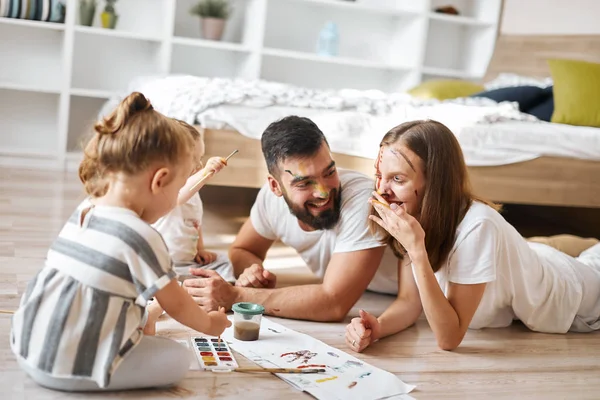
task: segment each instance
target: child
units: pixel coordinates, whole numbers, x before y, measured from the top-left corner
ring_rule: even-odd
[[[201,160],[205,152],[204,142],[198,130],[183,121],[175,120],[187,131],[194,142],[194,167],[193,172],[179,192],[176,207],[152,225],[162,236],[165,241],[174,264],[174,269],[179,276],[179,280],[183,281],[188,274],[189,268],[203,268],[216,270],[224,279],[230,282],[235,282],[231,264],[226,256],[207,251],[205,251],[202,232],[202,223],[203,207],[198,191],[210,178],[205,179],[199,186],[195,185],[207,175],[213,176],[228,164],[222,157],[213,157],[208,160],[206,167],[202,168]],[[144,335],[154,335],[156,331],[156,322],[164,310],[159,303],[151,301],[148,305],[147,321],[144,328]]]
[[[204,143],[200,134],[195,128],[182,121],[176,121],[185,128],[194,141],[194,171],[180,191],[177,200],[177,205],[173,210],[152,225],[162,235],[174,263],[175,270],[183,279],[188,273],[190,267],[200,267],[215,270],[221,274],[226,281],[235,282],[231,265],[227,257],[205,250],[203,241],[202,224],[203,206],[198,191],[210,178],[205,179],[199,186],[194,186],[204,177],[208,175],[212,177],[228,164],[222,157],[213,157],[208,160],[206,167],[202,168],[201,160],[205,152]],[[189,190],[195,187],[193,191]]]
[[[176,280],[167,248],[159,233],[149,225],[170,211],[176,204],[179,191],[189,176],[193,163],[190,150],[194,145],[187,131],[179,124],[155,111],[142,93],[132,93],[107,117],[95,124],[95,134],[86,147],[79,175],[90,198],[83,201],[65,225],[49,250],[44,267],[29,284],[12,322],[11,347],[20,365],[36,383],[52,389],[70,391],[104,391],[169,386],[183,378],[189,367],[189,354],[186,348],[167,338],[144,336],[142,332],[144,311],[148,299],[153,297],[178,322],[210,335],[220,335],[230,324],[223,311],[207,313],[197,306]]]

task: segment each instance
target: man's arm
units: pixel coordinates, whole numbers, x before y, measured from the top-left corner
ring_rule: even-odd
[[[322,284],[294,286],[275,289],[261,289],[237,287],[232,288],[236,291],[236,302],[248,301],[262,304],[265,308],[267,314],[279,317],[319,321],[342,321],[366,289],[376,272],[382,259],[385,246],[368,249],[342,253],[335,253],[332,257],[326,271]]]
[[[229,251],[229,258],[233,266],[235,276],[237,279],[244,270],[254,264],[262,265],[268,250],[272,245],[274,241],[265,238],[258,233],[254,228],[250,219],[247,219],[243,225]]]

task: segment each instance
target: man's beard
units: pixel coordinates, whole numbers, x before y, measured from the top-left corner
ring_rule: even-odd
[[[341,185],[336,189],[332,190],[330,195],[333,201],[333,206],[317,215],[316,216],[311,213],[309,207],[306,202],[303,206],[297,206],[291,202],[284,190],[283,197],[287,204],[291,213],[300,221],[316,230],[324,230],[331,229],[336,225],[340,218],[341,200]]]

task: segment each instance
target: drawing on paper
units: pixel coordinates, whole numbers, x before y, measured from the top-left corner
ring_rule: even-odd
[[[305,364],[309,362],[311,358],[316,357],[317,353],[310,352],[309,350],[299,350],[301,351],[283,353],[280,357],[284,357],[293,356],[293,358],[289,359],[287,363],[291,363],[299,360],[302,359],[302,363],[306,363]]]
[[[323,368],[326,372],[315,374],[276,374],[279,378],[308,393],[317,399],[340,400],[351,398],[359,398],[367,400],[380,399],[409,393],[415,386],[405,384],[393,374],[377,368],[356,358],[340,349],[333,348],[307,335],[302,334],[263,318],[261,325],[261,334],[263,339],[255,342],[234,341],[231,347],[262,367],[299,368]],[[223,336],[228,341],[232,336],[230,330],[226,330]]]
[[[318,379],[314,382],[319,383],[323,383],[329,381],[335,380],[338,379],[338,376],[334,376],[330,377]]]

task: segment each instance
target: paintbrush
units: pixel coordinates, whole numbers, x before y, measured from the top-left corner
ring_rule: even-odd
[[[326,369],[320,368],[256,368],[250,367],[252,368],[237,368],[232,371],[239,372],[258,372],[279,373],[296,373],[296,374],[322,373],[326,372]]]
[[[208,173],[205,175],[197,182],[190,188],[190,191],[194,191],[203,181],[207,179],[213,175],[212,171],[211,173]],[[236,149],[229,155],[225,158],[225,162],[226,162],[234,155],[240,151]]]

